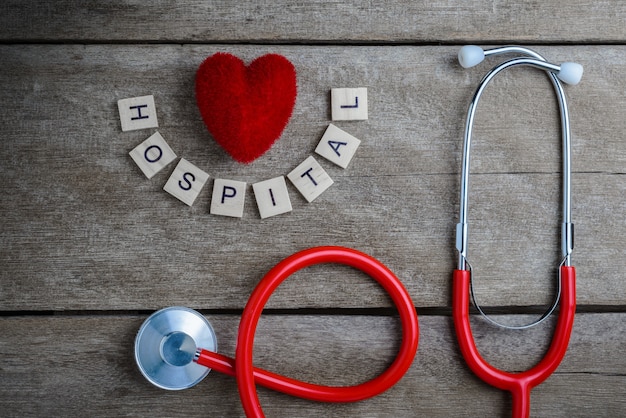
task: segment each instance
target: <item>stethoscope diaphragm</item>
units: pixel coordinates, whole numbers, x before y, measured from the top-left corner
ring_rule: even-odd
[[[141,372],[151,383],[160,388],[170,390],[179,390],[191,387],[198,383],[210,372],[209,368],[200,365],[193,361],[196,351],[200,347],[213,351],[217,351],[217,341],[213,328],[205,317],[198,312],[184,307],[169,307],[156,312],[146,319],[139,330],[135,340],[135,360]]]

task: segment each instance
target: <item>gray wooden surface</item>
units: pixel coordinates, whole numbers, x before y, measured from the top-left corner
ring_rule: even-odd
[[[0,177],[0,411],[8,416],[242,416],[235,381],[213,373],[193,390],[169,393],[149,386],[134,365],[132,343],[138,328],[152,310],[178,304],[201,310],[216,327],[221,353],[233,355],[239,314],[254,286],[275,263],[296,251],[316,245],[345,245],[372,254],[390,267],[404,282],[420,314],[420,346],[414,364],[402,381],[380,397],[354,404],[332,405],[304,401],[258,389],[267,416],[509,416],[509,396],[480,382],[465,366],[456,345],[450,314],[451,272],[455,268],[454,229],[458,214],[459,173],[465,112],[476,85],[495,60],[465,71],[456,62],[456,53],[462,44],[528,44],[554,62],[575,61],[586,67],[581,85],[566,87],[572,122],[572,202],[577,241],[572,261],[577,270],[578,313],[567,357],[551,379],[533,391],[532,416],[626,416],[626,287],[623,282],[626,269],[625,184],[626,8],[622,2],[518,2],[506,1],[389,2],[177,2],[173,5],[136,2],[4,2],[0,6]],[[556,102],[544,73],[518,68],[500,76],[487,91],[479,108],[473,151],[470,205],[470,253],[479,298],[505,321],[526,321],[552,299],[559,255],[560,147]],[[272,297],[257,333],[255,360],[261,367],[318,383],[355,384],[379,374],[395,356],[400,330],[387,296],[371,279],[346,267],[327,265],[308,268],[284,283]],[[281,139],[267,154],[248,166],[235,163],[213,141],[202,123],[193,94],[194,72],[205,57],[221,50],[248,61],[268,52],[284,54],[298,69],[298,96],[294,114]],[[208,214],[213,178],[226,178],[253,183],[287,173],[312,153],[330,121],[330,88],[368,87],[369,120],[334,123],[363,141],[347,170],[317,158],[336,184],[310,204],[289,184],[293,212],[261,221],[250,186],[242,220]],[[212,176],[192,208],[161,191],[174,166],[147,180],[127,153],[156,130],[121,132],[116,100],[153,93],[160,122],[158,130],[176,151]],[[513,371],[527,369],[540,359],[550,340],[553,321],[530,331],[502,331],[472,319],[480,350],[494,365]]]

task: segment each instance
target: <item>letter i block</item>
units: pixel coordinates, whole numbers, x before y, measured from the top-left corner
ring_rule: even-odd
[[[283,176],[274,178],[253,184],[253,189],[261,217],[263,219],[285,213],[290,212],[292,208],[285,180]]]
[[[345,169],[349,164],[361,142],[360,140],[337,127],[331,124],[330,123],[322,138],[315,150],[317,154]]]
[[[132,150],[129,154],[145,175],[149,179],[173,161],[176,157],[176,155],[163,138],[158,131]]]
[[[302,163],[287,175],[289,179],[305,198],[310,203],[333,184],[333,181],[325,171],[318,163],[313,156],[310,156]]]
[[[209,177],[208,174],[183,158],[182,157],[177,166],[165,185],[163,189],[189,206],[191,206],[197,197]]]
[[[152,95],[118,100],[118,107],[121,123],[122,131],[128,131],[149,128],[154,128],[158,127],[158,123],[154,99]]]
[[[221,179],[216,179],[214,184],[210,209],[210,214],[242,218],[243,214],[245,200],[246,184],[247,183],[238,181]]]

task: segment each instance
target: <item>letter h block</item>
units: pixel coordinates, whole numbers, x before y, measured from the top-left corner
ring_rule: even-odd
[[[121,123],[122,131],[127,131],[150,128],[154,128],[158,127],[158,122],[155,105],[154,98],[152,95],[145,96],[118,100],[118,107]]]

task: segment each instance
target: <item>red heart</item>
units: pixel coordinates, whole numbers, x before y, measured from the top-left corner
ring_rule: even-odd
[[[227,53],[216,53],[205,60],[200,66],[197,72],[195,85],[196,99],[203,121],[214,138],[235,160],[244,163],[250,163],[265,153],[281,135],[289,120],[293,110],[297,93],[295,68],[291,62],[281,55],[270,54],[259,57],[246,67],[242,60],[235,56]]]

